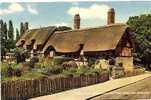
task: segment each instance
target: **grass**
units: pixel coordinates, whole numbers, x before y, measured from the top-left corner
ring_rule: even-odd
[[[10,81],[21,80],[28,80],[37,78],[45,76],[45,75],[42,74],[38,72],[28,72],[24,73],[21,77],[14,76],[10,77],[6,76],[2,76],[1,79],[3,81],[9,81],[12,80]]]

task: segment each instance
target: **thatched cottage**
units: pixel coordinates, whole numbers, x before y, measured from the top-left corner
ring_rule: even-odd
[[[73,30],[65,31],[56,31],[56,27],[46,27],[38,29],[33,29],[26,31],[26,32],[20,39],[17,43],[16,45],[19,47],[23,47],[31,52],[35,52],[43,54],[46,56],[63,55],[78,58],[81,56],[83,56],[87,58],[93,57],[98,58],[105,58],[107,59],[112,57],[117,59],[117,62],[121,62],[128,67],[134,66],[133,65],[133,59],[132,54],[134,50],[134,44],[132,36],[132,33],[129,27],[125,24],[119,24],[115,23],[115,13],[113,8],[111,8],[108,12],[107,25],[98,27],[90,28],[80,29],[80,15],[76,14],[74,18],[74,28]]]

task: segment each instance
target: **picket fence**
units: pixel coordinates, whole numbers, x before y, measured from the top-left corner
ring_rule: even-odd
[[[51,79],[53,78],[45,77],[36,79],[26,80],[9,81],[3,82],[1,84],[1,94],[2,100],[23,100],[27,99],[44,95],[56,93],[62,91],[68,90],[70,89],[77,88],[94,84],[104,82],[108,80],[109,80],[109,74],[107,73],[103,73],[99,75],[91,75],[76,77],[68,77],[66,78],[62,77]]]

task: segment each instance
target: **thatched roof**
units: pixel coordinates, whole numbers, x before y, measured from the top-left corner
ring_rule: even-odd
[[[94,28],[83,29],[75,30],[60,32],[56,32],[50,37],[43,50],[44,52],[49,46],[53,46],[56,51],[59,52],[65,52],[63,53],[71,52],[75,52],[79,50],[80,48],[80,44],[83,44],[84,46],[83,50],[86,52],[89,51],[104,51],[108,50],[115,49],[119,41],[125,32],[126,28],[127,30],[127,25],[123,24],[111,24],[113,25],[108,25],[100,27]]]
[[[30,40],[30,39],[35,33],[38,29],[34,29],[30,30],[27,30],[21,37],[18,41],[17,40],[16,46],[19,46],[21,43],[21,41],[26,41]]]
[[[25,46],[28,45],[30,45],[32,40],[35,40],[35,45],[34,43],[35,46],[43,44],[47,41],[45,40],[48,40],[49,36],[53,33],[56,28],[57,27],[51,26],[50,27],[46,27],[38,29],[33,29],[26,32],[17,43],[16,45],[18,45],[23,39],[25,42]]]
[[[84,47],[84,51],[102,51],[111,50],[115,49],[120,40],[125,32],[127,28],[127,25],[123,24],[116,24],[118,25],[113,25],[100,28],[93,30],[91,30],[91,33],[93,34],[89,34],[89,37],[88,37],[86,42],[85,43]]]

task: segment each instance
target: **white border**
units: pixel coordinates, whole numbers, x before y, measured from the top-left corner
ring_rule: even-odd
[[[112,1],[117,2],[121,1],[119,2],[124,1],[122,2],[127,1],[151,1],[151,0],[0,0],[1,4],[3,2],[83,2],[81,1],[86,2],[96,2],[94,1],[99,2],[111,2]]]

